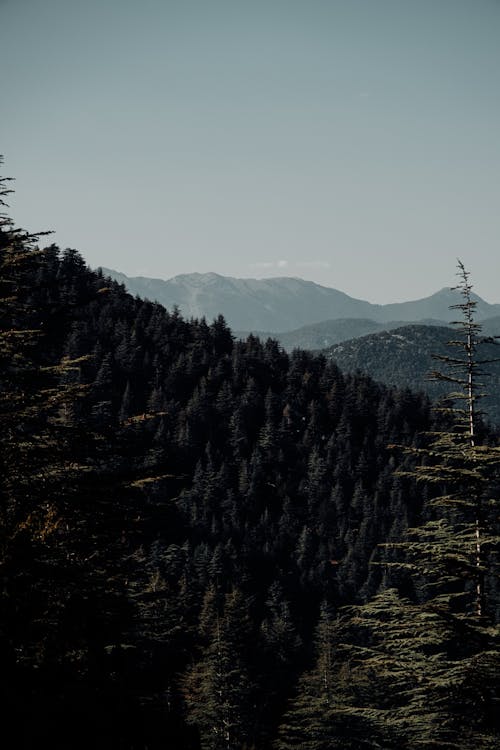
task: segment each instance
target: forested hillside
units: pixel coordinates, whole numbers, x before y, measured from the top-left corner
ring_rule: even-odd
[[[272,340],[235,341],[223,319],[186,321],[176,311],[130,296],[120,284],[88,269],[77,251],[42,246],[42,239],[17,229],[3,216],[0,232],[1,364],[0,436],[1,494],[0,562],[2,581],[0,619],[2,734],[14,737],[11,747],[221,750],[494,747],[498,738],[493,626],[497,596],[489,559],[490,539],[484,539],[480,560],[483,608],[479,618],[469,613],[477,562],[464,547],[461,561],[443,548],[447,528],[428,502],[446,489],[447,475],[437,476],[437,488],[415,481],[426,430],[448,429],[451,416],[432,417],[427,397],[383,386],[363,375],[345,375],[325,358],[298,351],[289,356]],[[425,522],[440,524],[441,546],[432,575],[415,567],[416,545],[399,547],[408,528]],[[449,526],[457,520],[456,510],[444,512]],[[490,519],[491,507],[485,504],[481,524]]]
[[[283,348],[290,353],[297,348],[315,351],[332,348],[341,342],[353,340],[376,333],[388,332],[393,329],[408,326],[400,321],[390,321],[386,323],[378,323],[372,320],[359,318],[341,319],[327,320],[314,325],[305,326],[301,328],[283,333],[278,333],[254,331],[253,333],[262,339],[272,338],[278,341]],[[422,321],[420,325],[433,326],[444,326],[443,321]],[[234,331],[235,335],[239,338],[246,338],[251,332],[244,332]],[[330,352],[324,352],[326,356],[330,356]]]
[[[394,387],[408,387],[416,391],[425,391],[434,401],[448,392],[450,387],[449,383],[432,379],[428,376],[435,368],[435,355],[442,356],[446,353],[450,339],[454,339],[454,333],[449,327],[414,325],[405,325],[394,330],[379,332],[342,342],[325,349],[324,356],[332,360],[345,372],[360,371],[381,382]],[[489,360],[487,376],[484,381],[486,393],[480,405],[487,419],[496,426],[500,425],[500,364],[497,345],[493,341],[482,344],[481,357]],[[500,321],[495,317],[482,324],[483,333],[495,338],[500,332]]]

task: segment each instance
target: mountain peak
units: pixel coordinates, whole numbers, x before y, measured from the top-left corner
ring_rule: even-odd
[[[450,288],[444,288],[424,299],[381,305],[354,298],[341,291],[295,277],[276,277],[261,279],[227,277],[214,272],[181,274],[167,280],[140,277],[130,278],[109,268],[102,271],[124,284],[134,294],[159,301],[168,308],[178,306],[185,317],[206,317],[209,321],[222,313],[230,327],[236,330],[283,332],[333,319],[369,319],[378,323],[386,323],[390,321],[415,322],[424,319],[433,319],[448,322],[455,316],[449,309],[450,305],[459,301],[458,293]],[[500,314],[500,305],[491,305],[475,295],[477,320]]]

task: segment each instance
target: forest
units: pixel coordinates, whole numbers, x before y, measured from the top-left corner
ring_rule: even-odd
[[[481,419],[479,408],[484,369],[467,272],[462,267],[460,319],[449,354],[436,361],[437,376],[449,383],[450,395],[436,409],[425,394],[383,386],[363,374],[343,374],[332,360],[296,349],[289,355],[273,339],[236,339],[222,318],[185,320],[177,310],[131,296],[122,285],[88,268],[76,249],[61,249],[15,226],[8,215],[9,180],[1,181],[0,266],[0,483],[0,627],[2,734],[17,748],[153,750],[437,750],[444,748],[485,750],[499,747],[499,674],[498,503],[500,452],[498,436]]]

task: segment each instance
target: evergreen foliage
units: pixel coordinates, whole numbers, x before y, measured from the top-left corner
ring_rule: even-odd
[[[331,634],[317,649],[315,668],[299,684],[299,690],[280,727],[276,748],[312,747],[422,748],[426,750],[498,747],[499,737],[498,711],[500,660],[498,628],[495,624],[496,592],[495,549],[498,545],[494,511],[500,463],[500,448],[487,443],[479,444],[481,433],[477,404],[481,396],[478,377],[485,362],[475,354],[480,342],[480,327],[474,321],[468,272],[459,262],[462,319],[457,325],[459,337],[450,344],[463,350],[464,354],[437,357],[444,368],[433,375],[450,383],[456,388],[438,408],[442,421],[438,428],[424,433],[420,444],[404,448],[404,452],[419,460],[413,469],[398,474],[432,486],[424,504],[421,525],[406,530],[401,541],[385,543],[387,557],[381,566],[402,573],[399,588],[408,590],[409,596],[402,596],[396,588],[383,589],[366,603],[344,609]],[[322,684],[325,664],[338,666]],[[333,695],[326,687],[335,684]]]
[[[438,491],[423,491],[414,473],[458,463],[418,436],[456,434],[447,412],[432,418],[426,397],[387,388],[362,375],[345,375],[323,358],[299,350],[289,356],[272,340],[235,341],[223,319],[185,321],[178,312],[131,296],[116,282],[88,269],[76,251],[40,246],[41,237],[20,231],[4,216],[0,228],[1,464],[0,559],[2,607],[0,611],[1,697],[6,716],[3,731],[13,730],[18,747],[88,748],[218,750],[286,748],[434,747],[427,738],[462,715],[458,730],[485,748],[494,736],[494,590],[489,559],[494,537],[489,531],[493,437],[474,445],[474,457],[462,473],[474,488],[473,503],[446,505],[444,516],[435,501],[452,493],[448,475],[439,477]],[[481,562],[458,547],[452,560],[444,549],[431,575],[424,562],[422,530],[449,535],[462,511],[473,516],[481,496]],[[480,579],[485,609],[479,616],[473,607]],[[429,722],[422,691],[429,686],[434,714]],[[384,566],[372,565],[388,541]],[[454,742],[455,733],[442,730],[438,741]],[[387,448],[390,442],[413,449],[407,453]],[[420,529],[399,546],[408,528]]]

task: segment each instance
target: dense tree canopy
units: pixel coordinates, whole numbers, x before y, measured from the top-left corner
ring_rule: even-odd
[[[474,307],[468,273],[459,262],[461,301],[456,307],[461,313],[456,338],[450,342],[459,352],[438,357],[441,367],[434,375],[454,388],[437,408],[443,420],[422,435],[419,443],[402,449],[417,460],[413,469],[396,472],[431,486],[424,499],[421,525],[399,530],[397,541],[387,541],[383,567],[403,574],[397,588],[382,587],[377,594],[359,605],[342,608],[338,619],[321,623],[314,670],[301,678],[297,697],[293,700],[278,731],[277,750],[293,748],[405,748],[435,750],[442,748],[496,748],[499,740],[498,708],[500,663],[500,633],[495,625],[497,605],[497,505],[500,449],[488,443],[477,414],[481,395],[481,366],[487,363],[479,358],[480,326],[474,322]]]
[[[481,647],[444,654],[419,635],[439,614],[426,608],[425,587],[434,581],[423,568],[415,577],[405,566],[413,564],[406,529],[440,522],[427,503],[442,491],[424,489],[414,480],[421,454],[387,447],[391,444],[430,451],[421,433],[444,429],[448,415],[431,416],[428,399],[407,390],[391,390],[362,375],[343,375],[333,363],[299,350],[288,356],[273,340],[235,341],[223,320],[184,320],[178,311],[130,296],[122,286],[88,269],[76,251],[40,246],[40,238],[20,231],[4,216],[0,228],[1,486],[0,566],[3,586],[0,618],[1,698],[20,747],[35,748],[45,741],[55,748],[184,748],[194,750],[293,748],[427,747],[394,744],[407,734],[408,716],[421,716],[420,697],[400,675],[430,660],[436,668],[427,676],[441,693],[440,675],[450,662],[487,654],[496,594],[492,586],[482,592],[489,618],[467,632]],[[446,692],[446,717],[477,705],[457,680],[458,694]],[[477,736],[492,737],[492,696]],[[409,628],[408,638],[395,627],[400,615]],[[398,662],[390,649],[393,641],[403,644]],[[439,636],[455,643],[457,630]],[[353,657],[363,648],[369,663]],[[485,656],[483,677],[491,667]],[[394,721],[381,720],[395,710]]]

